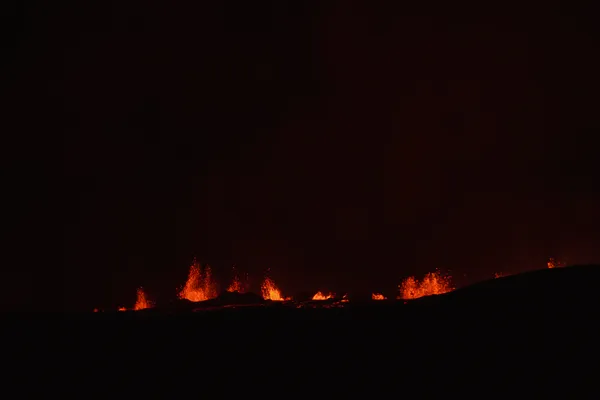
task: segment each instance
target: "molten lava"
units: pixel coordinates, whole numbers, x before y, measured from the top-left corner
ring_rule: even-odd
[[[152,307],[152,303],[147,299],[145,294],[142,288],[138,288],[137,291],[137,297],[136,302],[134,306],[134,310],[136,311],[144,309],[151,308]]]
[[[266,277],[264,281],[261,286],[262,295],[265,300],[282,301],[290,299],[282,297],[281,293],[271,278]]]
[[[186,299],[193,302],[208,300],[217,297],[217,291],[216,286],[212,279],[211,268],[207,265],[204,269],[204,273],[202,273],[200,264],[194,259],[189,272],[188,278],[183,289],[179,292],[178,297],[181,299]]]
[[[553,268],[564,267],[565,265],[565,264],[561,262],[554,259],[555,258],[550,258],[548,262],[547,263],[547,267],[551,269]]]
[[[420,282],[413,277],[406,278],[399,287],[400,291],[400,295],[399,298],[404,299],[414,299],[425,296],[441,294],[449,292],[454,289],[451,284],[450,277],[441,275],[440,272],[433,272],[426,275],[422,281]]]
[[[325,294],[319,291],[312,297],[312,300],[326,300],[331,299],[335,297],[336,296],[332,293]]]
[[[400,292],[397,298],[406,300],[446,293],[454,290],[450,276],[444,275],[437,271],[425,275],[421,282],[413,276],[404,279],[398,287]],[[200,263],[194,259],[189,271],[188,277],[184,287],[180,289],[178,295],[179,299],[186,299],[193,302],[197,302],[217,298],[217,287],[212,277],[211,269],[207,264],[203,270]],[[297,307],[307,306],[328,308],[338,306],[349,301],[346,293],[342,298],[336,298],[334,293],[318,291],[311,299],[316,301],[334,299],[334,301],[321,303],[312,303],[308,302]],[[286,299],[270,277],[266,277],[261,286],[262,297],[266,300],[279,301],[291,300],[291,296]],[[227,292],[248,293],[249,287],[247,275],[241,279],[234,266],[233,280],[227,289]],[[137,291],[137,298],[133,310],[141,310],[155,306],[147,299],[144,290],[140,287]],[[566,266],[566,264],[550,257],[546,264],[547,268],[553,269]],[[382,293],[373,292],[371,296],[372,300],[388,300]],[[507,274],[497,271],[494,275],[495,279],[507,276]],[[92,312],[104,312],[102,308],[95,308]],[[127,311],[126,307],[119,307],[117,311]]]
[[[227,289],[228,292],[233,292],[244,293],[246,292],[247,284],[247,276],[245,284],[243,284],[239,277],[239,275],[235,269],[234,267],[234,275],[233,280],[229,287]]]
[[[244,290],[238,277],[236,275],[228,288],[227,289],[228,292],[235,292],[242,293],[245,291]]]

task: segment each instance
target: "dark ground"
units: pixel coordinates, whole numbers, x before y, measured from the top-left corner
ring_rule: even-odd
[[[546,393],[576,398],[591,386],[597,361],[597,286],[600,270],[596,265],[539,271],[490,281],[444,295],[412,301],[352,302],[341,308],[299,308],[276,305],[195,313],[169,313],[143,312],[72,314],[13,314],[4,316],[3,332],[11,338],[3,342],[14,360],[10,375],[28,383],[22,389],[61,394],[74,393],[79,397],[99,396],[105,390],[112,397],[224,397],[292,398],[301,396],[341,398],[350,395],[376,397],[407,397],[454,396],[463,393],[479,397],[494,397],[504,391],[514,396],[528,392],[544,397]]]

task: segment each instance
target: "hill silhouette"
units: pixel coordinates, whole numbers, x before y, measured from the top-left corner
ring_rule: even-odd
[[[559,268],[539,270],[492,279],[471,285],[442,295],[425,297],[411,301],[414,305],[418,303],[429,306],[440,306],[468,308],[485,306],[498,308],[523,307],[527,305],[550,309],[558,304],[569,304],[573,306],[581,306],[600,299],[600,293],[598,287],[600,280],[600,265],[579,265]]]

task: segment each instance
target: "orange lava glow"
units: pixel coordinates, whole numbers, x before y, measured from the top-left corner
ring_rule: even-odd
[[[97,313],[98,311],[99,313],[99,309],[98,308],[94,308],[93,312]]]
[[[189,272],[188,278],[183,289],[179,292],[178,297],[181,299],[186,299],[193,302],[205,301],[217,297],[217,291],[216,286],[212,279],[211,268],[207,265],[204,269],[204,273],[202,273],[200,264],[194,259]]]
[[[553,268],[564,267],[565,264],[561,262],[554,259],[555,258],[550,258],[548,262],[547,263],[547,267],[552,269]]]
[[[312,297],[312,300],[326,300],[331,299],[335,297],[336,296],[332,293],[325,294],[319,291]]]
[[[134,306],[134,310],[136,311],[144,309],[151,308],[152,307],[152,303],[146,298],[146,294],[144,292],[142,288],[138,288],[137,291],[137,298],[136,302]]]
[[[234,275],[233,280],[229,287],[227,289],[228,292],[246,293],[246,285],[242,284],[242,282],[240,279],[239,275],[235,269],[234,267]]]
[[[408,300],[450,292],[455,289],[451,277],[437,270],[426,274],[420,281],[413,276],[405,278],[398,287],[399,293],[396,299],[403,300],[405,305]],[[188,301],[197,302],[213,299],[218,296],[217,286],[213,278],[211,268],[207,264],[203,269],[201,264],[194,259],[184,286],[178,289],[177,297]],[[325,301],[320,303],[307,301],[297,306],[300,307],[327,308],[344,306],[340,303],[349,303],[348,294],[344,294],[341,298],[332,292],[319,291],[312,296],[312,301]],[[284,297],[272,278],[268,276],[270,270],[267,270],[265,278],[261,285],[261,292],[263,299],[274,301],[290,301],[293,297]],[[248,293],[250,289],[248,274],[240,275],[234,266],[231,284],[227,288],[227,292]],[[149,301],[146,294],[142,288],[138,288],[136,301],[133,308],[118,307],[119,312],[135,310],[141,310],[154,307],[154,303]],[[550,257],[546,263],[546,267],[550,269],[566,267],[566,263]],[[518,272],[512,271],[508,273],[498,272],[493,273],[494,279],[510,276]],[[371,300],[388,300],[382,293],[372,292]],[[94,308],[93,313],[104,312],[108,308]],[[200,304],[197,309],[206,309],[206,304]],[[539,269],[545,265],[541,263],[535,268]],[[229,307],[227,305],[217,307]],[[288,306],[287,302],[283,306]]]
[[[280,301],[289,300],[289,298],[284,298],[272,279],[268,277],[266,277],[261,286],[262,295],[265,300]]]
[[[399,287],[400,291],[399,299],[414,299],[426,296],[446,293],[451,291],[454,289],[451,284],[450,277],[441,275],[440,272],[427,273],[421,282],[412,277],[406,278]]]
[[[227,289],[228,292],[235,292],[242,293],[244,292],[244,288],[243,288],[239,279],[236,275],[234,278],[234,279],[230,285]]]

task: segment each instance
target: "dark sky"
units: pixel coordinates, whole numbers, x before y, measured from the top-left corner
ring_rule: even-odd
[[[401,278],[439,268],[452,270],[458,283],[487,278],[497,271],[514,272],[540,267],[552,256],[574,262],[600,261],[598,142],[599,45],[592,12],[563,2],[546,2],[545,7],[477,8],[458,2],[436,7],[370,2],[200,2],[186,6],[157,1],[54,4],[14,10],[15,46],[7,73],[22,132],[17,141],[40,168],[30,173],[50,200],[26,199],[36,211],[19,226],[22,234],[54,217],[51,238],[61,242],[59,255],[22,263],[34,272],[49,264],[65,309],[133,304],[136,286],[144,286],[152,299],[167,300],[184,281],[192,257],[211,264],[226,285],[232,263],[250,274],[255,291],[266,267],[285,292],[332,290],[386,291],[392,295]],[[36,192],[18,176],[25,170],[17,168],[11,180]],[[50,238],[32,235],[28,249]],[[21,297],[36,295],[19,282]],[[14,154],[11,161],[26,163]]]

